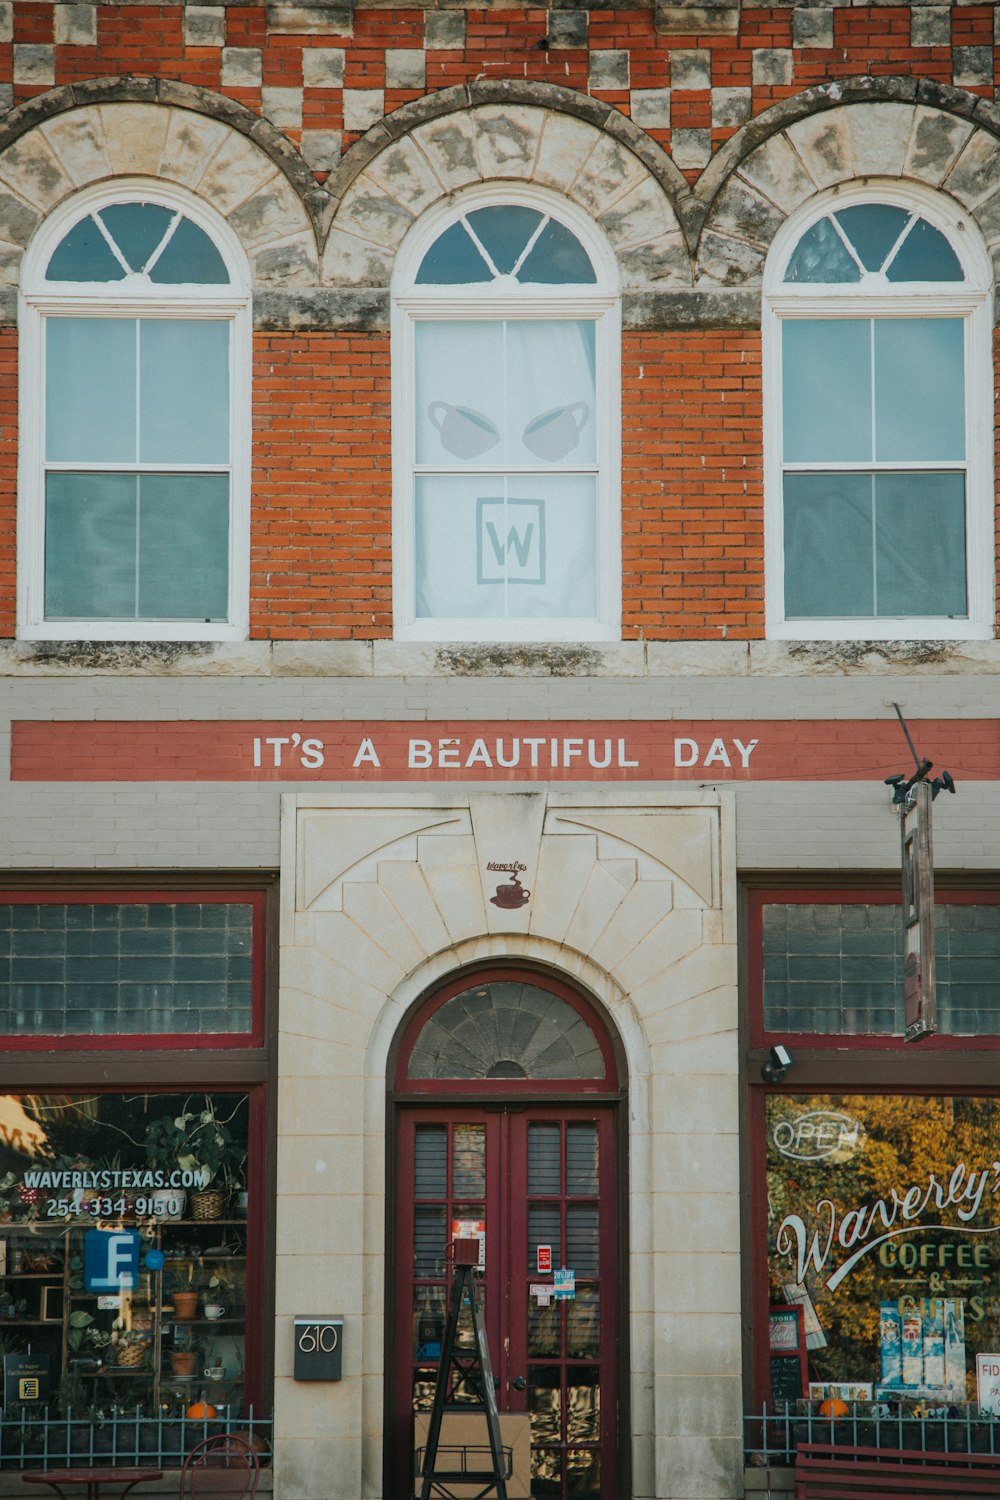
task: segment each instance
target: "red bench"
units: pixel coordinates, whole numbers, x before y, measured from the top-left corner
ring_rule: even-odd
[[[811,1443],[800,1445],[795,1458],[795,1500],[867,1500],[867,1496],[902,1495],[918,1500],[940,1496],[940,1500],[963,1500],[967,1497],[987,1496],[994,1500],[1000,1495],[1000,1454],[926,1452],[922,1450],[840,1446]]]

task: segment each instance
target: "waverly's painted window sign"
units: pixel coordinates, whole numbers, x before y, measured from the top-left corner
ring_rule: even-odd
[[[783,1096],[767,1100],[767,1171],[769,1302],[803,1307],[810,1382],[867,1384],[878,1402],[898,1406],[958,1406],[978,1402],[977,1371],[1000,1358],[1000,1164],[997,1153],[1000,1101],[989,1098],[896,1096]]]
[[[774,780],[880,781],[898,759],[898,725],[887,720],[746,721],[742,720],[343,721],[215,721],[15,721],[12,726],[11,779],[15,781],[275,781],[311,783],[327,781],[651,781],[736,782]],[[947,733],[953,773],[965,780],[1000,778],[1000,738],[995,721],[968,720],[941,725],[931,720],[913,724],[913,731],[929,743]],[[837,746],[831,771],[831,745]]]

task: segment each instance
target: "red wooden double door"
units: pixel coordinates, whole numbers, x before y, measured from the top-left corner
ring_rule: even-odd
[[[413,1495],[413,1412],[430,1408],[447,1309],[448,1273],[447,1246],[457,1234],[483,1236],[485,1321],[500,1411],[530,1415],[532,1491],[535,1500],[611,1500],[616,1494],[618,1310],[615,1113],[611,1106],[536,1105],[526,1102],[485,1108],[409,1106],[398,1111],[396,1204],[392,1478],[388,1493],[396,1500]],[[573,1272],[571,1285],[558,1294],[556,1272]],[[471,1325],[461,1335],[471,1347]]]

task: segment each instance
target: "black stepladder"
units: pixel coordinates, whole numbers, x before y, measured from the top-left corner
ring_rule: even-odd
[[[463,1496],[468,1497],[470,1486],[481,1485],[472,1500],[508,1499],[507,1481],[512,1473],[512,1449],[502,1445],[494,1382],[476,1275],[479,1253],[478,1239],[456,1239],[450,1248],[454,1258],[451,1302],[447,1320],[425,1447],[417,1451],[418,1500],[457,1500],[452,1486],[461,1484]],[[471,1414],[482,1411],[489,1441],[485,1444],[440,1446],[440,1434],[445,1413]],[[458,1349],[458,1330],[462,1307],[469,1305],[475,1341],[471,1352]],[[459,1385],[463,1386],[463,1401],[454,1399]],[[469,1400],[470,1393],[480,1398]]]

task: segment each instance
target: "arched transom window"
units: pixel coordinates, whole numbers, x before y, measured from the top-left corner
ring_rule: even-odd
[[[147,185],[87,195],[44,226],[27,256],[24,284],[20,563],[22,632],[28,636],[185,639],[244,635],[247,615],[248,288],[242,255],[228,228],[185,199],[151,193]]]
[[[609,251],[583,217],[540,196],[518,201],[479,193],[416,231],[400,257],[394,306],[395,590],[397,633],[406,638],[607,639],[618,634],[620,619],[620,559],[617,438],[619,330],[616,269]]]
[[[406,1027],[397,1070],[397,1086],[404,1091],[448,1091],[468,1086],[470,1080],[500,1088],[518,1086],[544,1091],[566,1087],[592,1091],[614,1085],[617,1072],[610,1041],[603,1027],[583,999],[561,982],[514,968],[503,968],[484,974],[452,980]]]
[[[776,242],[769,267],[768,462],[768,614],[771,633],[801,637],[969,637],[991,633],[991,484],[988,401],[989,347],[988,267],[969,221],[947,216],[935,202],[913,203],[891,188],[883,196],[840,194],[806,222],[795,221]]]

